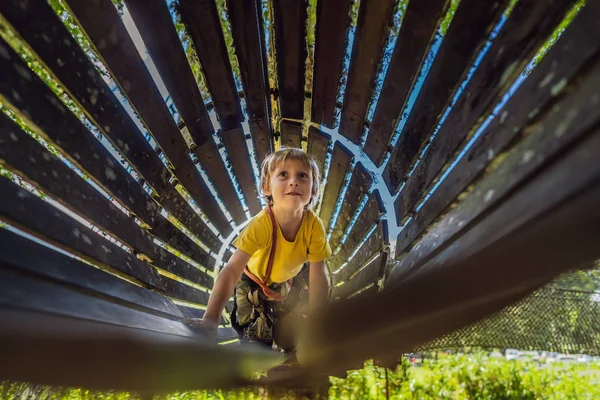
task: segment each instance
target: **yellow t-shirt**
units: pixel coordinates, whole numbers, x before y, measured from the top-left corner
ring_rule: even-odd
[[[326,237],[325,229],[321,220],[313,211],[304,211],[302,222],[294,241],[290,242],[285,239],[278,224],[276,222],[277,234],[277,239],[271,275],[267,284],[285,282],[298,274],[305,262],[316,262],[326,260],[332,253]],[[268,211],[264,209],[254,217],[233,242],[233,246],[251,255],[247,267],[254,275],[263,280],[265,275],[271,249],[272,239],[272,224]]]

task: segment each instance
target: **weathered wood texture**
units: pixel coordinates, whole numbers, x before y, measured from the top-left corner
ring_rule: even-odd
[[[356,253],[352,259],[349,259],[349,254],[347,254],[345,259],[341,260],[344,263],[348,262],[344,267],[340,269],[342,264],[339,265],[332,276],[333,285],[336,285],[351,280],[356,273],[364,266],[376,255],[384,250],[389,241],[389,238],[386,220],[380,220],[377,227]]]
[[[272,152],[274,148],[273,139],[273,135],[270,129],[270,124],[268,119],[261,119],[249,122],[250,133],[253,140],[254,147],[259,168],[267,155]]]
[[[166,2],[155,0],[150,3],[138,0],[128,0],[127,4],[163,81],[193,138],[197,141],[194,152],[216,188],[228,210],[237,224],[241,223],[246,219],[243,210],[212,137],[214,131],[199,90],[172,22]],[[181,14],[193,41],[222,128],[226,130],[238,127],[243,118],[222,33],[215,2],[196,2],[180,1]]]
[[[0,255],[0,263],[11,266],[11,269],[37,275],[61,284],[75,287],[79,290],[89,292],[96,296],[104,296],[112,298],[113,302],[134,306],[142,311],[170,319],[184,318],[182,311],[169,300],[163,296],[144,288],[139,287],[82,262],[59,253],[9,231],[2,229],[0,233],[2,248]]]
[[[329,259],[328,266],[331,271],[336,271],[346,262],[366,236],[374,225],[378,222],[385,211],[383,203],[378,191],[374,190],[371,194],[366,204],[358,218],[354,227],[340,248],[339,252]]]
[[[244,133],[241,126],[227,131],[220,131],[219,135],[226,149],[229,161],[231,165],[247,204],[251,215],[257,214],[262,208],[258,199],[258,194],[254,178],[254,174],[251,165],[250,156]]]
[[[225,237],[233,230],[217,204],[189,157],[189,150],[168,109],[156,85],[146,67],[111,1],[102,1],[86,4],[72,0],[66,2],[70,9],[89,37],[97,52],[103,60],[124,94],[128,98],[146,126],[175,168],[175,175],[212,222]],[[204,157],[202,153],[198,155],[201,162],[217,164],[213,161],[217,159],[223,168],[219,155],[212,152]],[[211,177],[211,169],[206,167],[207,173],[215,185],[231,185],[230,179],[222,180]],[[221,176],[226,176],[221,169]]]
[[[3,177],[0,182],[5,201],[1,205],[0,215],[10,224],[27,229],[28,233],[40,236],[54,245],[78,256],[92,263],[99,264],[133,277],[165,294],[184,300],[205,304],[208,300],[208,294],[190,286],[160,275],[152,265],[147,264],[89,228]],[[156,266],[163,268],[174,274],[182,276],[206,287],[212,283],[212,279],[207,275],[172,256],[168,255],[166,251],[158,248],[157,253],[162,259],[169,259],[169,264],[156,262]]]
[[[181,0],[179,3],[183,20],[191,37],[203,71],[219,121],[223,130],[228,130],[236,127],[244,120],[235,84],[216,4],[213,0],[196,1],[188,0]]]
[[[376,76],[393,16],[395,0],[381,0],[379,1],[362,1],[360,6],[356,31],[347,81],[340,121],[340,133],[354,143],[359,144],[363,131],[367,110],[372,94]]]
[[[314,67],[314,72],[312,94],[312,106],[311,121],[329,128],[334,128],[335,116],[335,110],[339,84],[341,77],[348,26],[350,22],[349,12],[351,0],[345,0],[317,1]]]
[[[383,173],[383,177],[390,192],[396,193],[409,170],[415,158],[434,128],[441,114],[452,99],[453,94],[478,54],[478,48],[484,44],[494,24],[501,18],[508,0],[496,0],[491,3],[474,0],[464,0],[459,4],[449,28],[429,72],[428,77],[423,86],[398,142],[392,151],[392,155]],[[443,77],[443,79],[430,79],[433,77]]]
[[[246,377],[280,364],[285,360],[283,355],[267,350],[237,346],[219,346],[208,343],[200,337],[179,337],[172,334],[182,324],[176,323],[168,335],[143,329],[136,329],[39,313],[27,313],[3,310],[0,313],[0,350],[5,361],[0,366],[1,379],[30,382],[43,382],[47,384],[65,387],[83,387],[106,391],[113,390],[149,393],[183,391],[210,388],[246,387],[252,383]],[[36,359],[36,363],[30,363],[32,358]],[[57,365],[57,358],[63,361]]]
[[[280,124],[281,140],[281,146],[301,148],[301,144],[302,136],[303,125],[298,122],[282,120]]]
[[[262,12],[262,6],[260,0],[227,0],[227,8],[239,66],[244,93],[244,97],[247,113],[250,121],[263,120],[269,121],[270,113],[270,100],[266,53],[263,43],[264,39]]]
[[[320,179],[322,180],[325,174],[325,162],[327,154],[331,141],[331,136],[312,126],[311,126],[308,133],[307,152],[310,155],[314,158],[319,168],[320,174]]]
[[[346,298],[355,295],[359,292],[362,294],[369,285],[373,285],[375,288],[374,292],[378,292],[379,286],[378,281],[383,278],[383,275],[389,252],[384,251],[380,248],[374,254],[375,258],[367,265],[363,268],[357,271],[354,275],[350,276],[348,281],[341,285],[334,288],[332,295],[333,298]]]
[[[396,43],[375,111],[369,127],[369,133],[363,150],[376,165],[381,165],[385,157],[392,136],[401,117],[402,110],[405,108],[408,97],[429,50],[430,44],[436,34],[438,21],[449,3],[445,0],[415,0],[409,2],[403,18]]]
[[[23,131],[4,115],[0,113],[0,140],[4,141],[0,149],[0,161],[7,168],[17,172],[29,182],[63,205],[121,241],[160,265],[165,265],[164,269],[170,269],[169,265],[177,265],[183,262],[168,254],[164,254],[154,243],[154,238],[95,189]],[[210,269],[214,269],[214,259],[163,218],[160,214],[153,222],[152,232],[192,259]],[[21,155],[28,154],[27,158]]]
[[[344,202],[342,206],[335,225],[332,231],[330,242],[333,247],[337,247],[341,239],[345,233],[361,202],[368,196],[373,180],[371,175],[362,163],[358,162],[355,167],[351,177],[347,191],[344,198]]]
[[[385,289],[377,295],[333,303],[307,322],[306,346],[299,348],[299,357],[304,359],[307,366],[315,371],[352,364],[360,360],[390,356],[390,348],[399,355],[433,339],[442,336],[491,314],[524,297],[563,273],[599,257],[600,223],[600,164],[594,162],[600,149],[600,131],[596,128],[574,146],[562,148],[553,164],[522,185],[485,217],[470,226],[449,246],[442,249],[418,272],[406,279],[391,278]],[[503,172],[512,177],[512,168]],[[553,129],[546,132],[554,137]],[[409,303],[411,307],[398,307]]]
[[[439,214],[450,205],[457,196],[491,163],[494,155],[501,154],[508,145],[525,130],[530,131],[529,125],[537,121],[541,110],[547,110],[558,92],[570,83],[580,91],[593,89],[597,83],[590,81],[590,75],[585,79],[590,82],[587,88],[578,83],[584,78],[577,76],[589,69],[589,65],[600,52],[600,43],[584,40],[591,34],[600,33],[598,22],[598,3],[592,3],[589,7],[592,12],[581,13],[574,21],[540,63],[486,129],[474,145],[454,168],[398,237],[396,254],[401,255]],[[573,97],[574,104],[566,103],[564,111],[580,104],[583,98]],[[590,92],[586,101],[593,98],[597,93]],[[573,117],[566,113],[566,121],[572,122]],[[565,126],[558,122],[556,126]]]
[[[517,3],[500,34],[494,41],[486,56],[477,69],[458,101],[455,105],[421,161],[407,181],[396,203],[396,216],[399,223],[407,217],[425,190],[432,182],[470,132],[473,132],[473,126],[482,115],[489,113],[507,91],[514,80],[521,72],[565,14],[573,2],[557,1],[542,4],[536,1],[525,0]]]
[[[305,65],[307,55],[306,40],[307,1],[303,0],[273,0],[275,40],[279,98],[281,117],[302,120],[304,115]]]
[[[326,185],[324,189],[324,193],[320,213],[320,217],[323,222],[326,229],[328,229],[331,218],[341,190],[344,181],[349,170],[354,157],[351,152],[338,142],[334,145],[333,155],[330,163],[328,176]]]

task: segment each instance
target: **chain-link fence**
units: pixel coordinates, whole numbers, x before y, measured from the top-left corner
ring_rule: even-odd
[[[491,348],[507,348],[541,350],[570,354],[579,354],[600,355],[600,292],[580,291],[560,289],[552,286],[548,286],[539,290],[530,296],[484,320],[423,345],[419,350],[427,350],[472,347]]]

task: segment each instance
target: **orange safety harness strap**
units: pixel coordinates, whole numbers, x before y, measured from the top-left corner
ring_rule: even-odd
[[[262,288],[263,292],[267,297],[276,301],[283,301],[287,296],[292,280],[285,282],[283,286],[287,286],[285,292],[275,291],[268,287],[267,283],[270,277],[274,260],[277,238],[277,227],[274,215],[269,205],[267,205],[267,211],[270,217],[272,226],[272,244],[264,280],[261,280],[246,268],[244,270],[245,274]]]

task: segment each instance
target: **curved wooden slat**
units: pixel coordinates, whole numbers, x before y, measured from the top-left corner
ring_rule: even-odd
[[[369,172],[359,161],[353,170],[348,189],[345,195],[343,204],[336,222],[331,234],[330,242],[333,248],[337,247],[341,239],[345,233],[350,222],[364,198],[369,195],[369,190],[373,182],[373,178]]]
[[[288,147],[301,148],[302,132],[303,127],[301,123],[290,121],[282,120],[280,124],[281,138],[281,145]]]
[[[452,96],[478,54],[478,50],[485,42],[493,25],[501,18],[507,4],[508,0],[496,0],[491,3],[474,0],[464,0],[459,3],[452,21],[429,72],[428,76],[415,103],[410,116],[393,151],[390,159],[383,173],[383,177],[391,193],[396,193],[409,170],[415,158],[426,141],[444,109],[452,101]],[[433,77],[443,77],[443,79],[430,79]]]
[[[383,52],[394,10],[395,0],[380,0],[378,1],[362,1],[360,5],[358,20],[345,92],[340,121],[340,133],[354,143],[359,144],[363,131],[366,114],[378,68]]]
[[[557,89],[563,88],[570,82],[577,82],[577,75],[600,53],[600,43],[584,39],[595,32],[600,35],[597,12],[584,12],[577,16],[570,26],[531,74],[486,129],[478,140],[441,184],[407,226],[403,230],[398,237],[396,254],[401,255],[421,234],[426,228],[492,161],[493,156],[501,153],[537,115],[531,114],[532,110],[549,108]],[[591,11],[599,11],[600,3],[594,2],[589,5]],[[593,88],[595,83],[591,82],[589,88]],[[588,97],[593,98],[592,92]],[[577,85],[581,90],[585,89]]]
[[[79,1],[67,0],[66,3],[76,18],[119,85],[124,95],[128,97],[133,107],[175,168],[174,172],[176,176],[210,220],[225,237],[233,230],[214,198],[209,195],[210,191],[188,156],[190,152],[155,84],[111,1],[101,1],[85,4]],[[207,159],[199,157],[205,163]],[[218,154],[211,159],[217,159]],[[230,183],[229,179],[224,183]]]
[[[325,162],[327,153],[331,140],[331,136],[312,126],[309,129],[307,147],[307,153],[312,156],[315,160],[320,170],[321,174],[321,179],[323,179],[325,172]]]
[[[311,121],[329,128],[334,128],[337,94],[342,70],[347,32],[350,21],[349,11],[351,0],[329,0],[327,1],[317,1],[317,15],[315,41],[314,72],[312,95],[312,108]]]
[[[334,146],[332,159],[329,167],[329,171],[322,202],[320,213],[320,217],[326,229],[327,230],[344,181],[354,157],[351,152],[338,142]]]
[[[265,119],[268,123],[270,116],[270,100],[266,53],[264,46],[264,39],[262,13],[262,6],[260,0],[227,0],[227,8],[239,65],[246,106],[246,110],[251,121]]]
[[[154,243],[154,237],[141,228],[129,217],[122,212],[99,192],[81,178],[73,171],[51,154],[4,115],[0,113],[0,140],[4,142],[0,148],[0,162],[11,170],[16,171],[28,181],[72,211],[82,216],[92,223],[155,262],[164,269],[171,270],[171,265],[186,264],[169,254],[163,254]],[[182,248],[183,253],[209,269],[214,269],[214,259],[168,222],[158,215],[153,224],[153,233],[157,233],[168,242],[177,242],[176,248]],[[27,158],[21,155],[28,154]],[[172,233],[175,228],[176,234]]]
[[[307,2],[303,0],[273,0],[275,43],[277,64],[279,99],[281,117],[302,120],[304,112],[305,73],[307,52],[306,45]]]
[[[447,0],[412,0],[405,11],[395,47],[369,129],[369,133],[363,150],[376,165],[382,165],[390,140],[399,121],[412,87],[429,49],[429,45],[435,34],[438,21],[448,4]]]
[[[160,0],[127,0],[126,3],[165,85],[197,146],[194,151],[207,174],[210,178],[224,203],[236,223],[242,223],[246,219],[240,202],[212,137],[214,130],[199,90],[183,50],[166,3]],[[221,126],[226,130],[236,128],[243,119],[223,38],[215,3],[211,1],[190,3],[182,0],[180,6],[183,20],[187,25],[194,43]]]
[[[262,119],[249,122],[250,131],[253,142],[259,169],[267,154],[272,152],[274,148],[273,139],[273,135],[269,127],[270,125],[268,120]]]
[[[517,3],[500,34],[494,41],[486,56],[469,82],[459,100],[455,105],[421,161],[407,181],[396,203],[396,216],[399,223],[408,216],[426,188],[430,185],[472,129],[472,127],[483,114],[486,109],[491,112],[491,108],[500,100],[515,78],[523,69],[541,46],[572,4],[572,2],[560,1],[541,3],[534,0],[525,0]]]
[[[363,290],[371,285],[373,286],[373,292],[376,293],[379,289],[378,281],[383,277],[384,271],[388,256],[388,252],[383,251],[375,254],[377,254],[375,259],[361,269],[357,271],[355,275],[351,276],[348,281],[341,285],[334,288],[332,294],[332,298],[346,298],[355,295],[359,292],[363,294]]]

